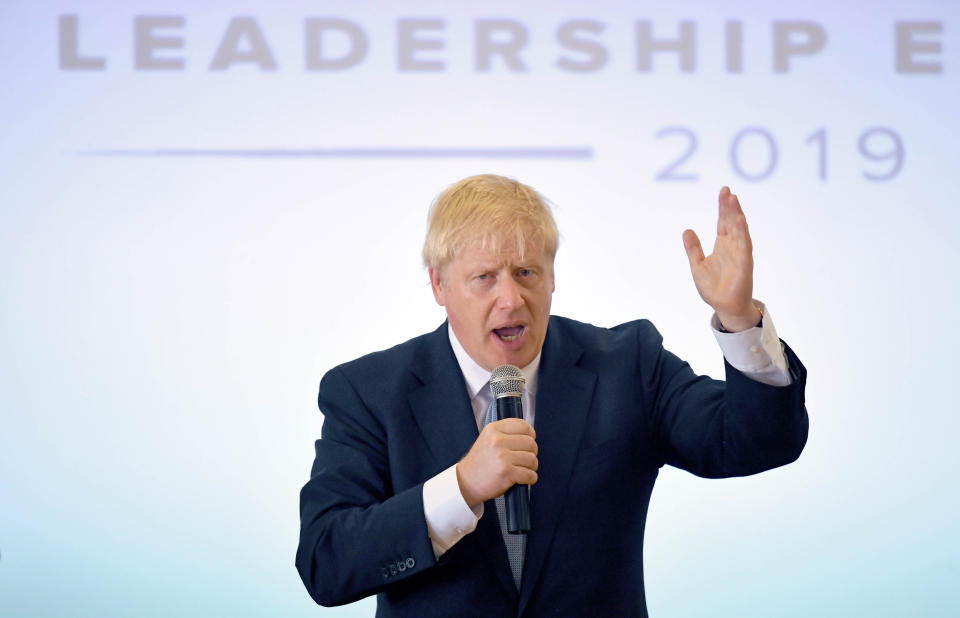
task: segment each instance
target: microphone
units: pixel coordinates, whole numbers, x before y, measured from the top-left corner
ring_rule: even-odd
[[[508,418],[523,418],[522,405],[522,395],[525,383],[525,379],[520,369],[515,366],[506,364],[499,366],[491,373],[490,386],[496,400],[497,420]],[[514,484],[505,495],[505,507],[507,523],[507,531],[511,534],[525,534],[531,530],[530,522],[528,485]]]

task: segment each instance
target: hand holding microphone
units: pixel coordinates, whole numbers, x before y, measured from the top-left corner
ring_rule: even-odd
[[[530,530],[528,492],[527,486],[536,483],[538,464],[534,429],[523,419],[521,398],[525,380],[519,369],[511,365],[503,365],[494,370],[490,383],[496,402],[498,420],[485,426],[469,452],[457,465],[457,476],[463,498],[471,507],[506,493],[506,506],[508,530],[512,533],[522,533]]]

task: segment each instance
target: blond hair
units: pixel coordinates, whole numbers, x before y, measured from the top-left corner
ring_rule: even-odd
[[[439,271],[465,247],[474,244],[495,253],[514,248],[522,260],[526,251],[540,249],[553,260],[558,246],[558,230],[547,201],[530,187],[510,178],[489,174],[468,177],[447,188],[436,199],[429,210],[427,232],[423,250],[423,261],[426,266]]]

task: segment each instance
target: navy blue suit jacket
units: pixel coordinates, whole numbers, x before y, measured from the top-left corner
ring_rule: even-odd
[[[311,596],[322,605],[338,605],[378,593],[377,616],[646,616],[642,559],[644,527],[649,498],[660,467],[666,463],[711,478],[749,475],[796,460],[806,442],[808,421],[804,405],[805,369],[789,348],[785,348],[794,383],[782,388],[751,381],[727,364],[725,382],[695,375],[688,365],[662,347],[662,338],[650,322],[640,319],[608,330],[552,315],[543,347],[537,397],[536,429],[540,463],[539,480],[531,489],[531,524],[520,592],[513,583],[492,500],[476,528],[436,561],[426,527],[422,499],[422,483],[460,460],[479,434],[462,375],[449,343],[446,323],[433,332],[334,368],[320,382],[319,405],[325,419],[310,480],[301,491],[301,535],[295,564]]]

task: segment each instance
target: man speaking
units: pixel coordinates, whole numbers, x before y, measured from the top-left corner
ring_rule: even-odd
[[[605,329],[550,314],[558,231],[547,204],[533,189],[506,177],[484,175],[467,178],[446,189],[431,207],[423,255],[436,301],[446,309],[447,321],[435,331],[331,369],[321,381],[318,402],[325,419],[310,480],[301,491],[301,535],[295,563],[310,594],[321,605],[338,605],[377,593],[377,616],[647,616],[641,559],[647,505],[659,468],[667,463],[705,478],[751,475],[796,460],[805,444],[808,424],[803,395],[806,371],[791,350],[777,338],[769,313],[752,296],[752,244],[738,198],[725,187],[720,193],[717,238],[712,255],[705,257],[696,234],[688,229],[682,237],[698,292],[714,310],[712,326],[725,358],[726,382],[695,375],[688,365],[662,347],[662,338],[650,322],[640,320]],[[529,531],[516,533],[507,530],[504,494],[516,485],[529,486]],[[522,418],[498,418],[495,397],[505,365],[520,369],[510,388]]]

